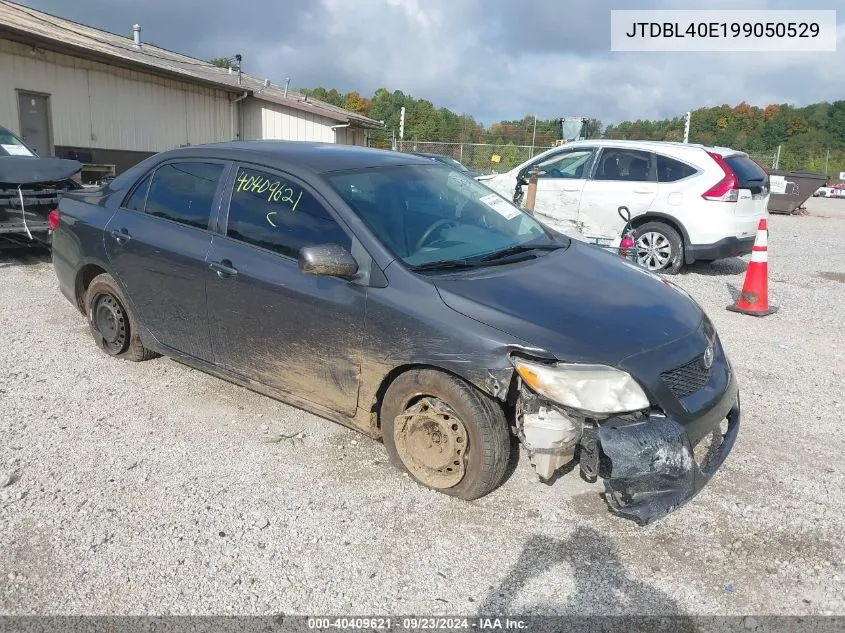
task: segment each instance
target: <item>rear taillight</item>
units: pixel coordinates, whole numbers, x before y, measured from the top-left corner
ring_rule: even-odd
[[[702,195],[705,200],[725,202],[734,202],[738,201],[739,182],[734,172],[726,162],[721,155],[711,152],[707,152],[722,169],[725,175],[717,184]]]
[[[49,225],[51,230],[56,230],[60,222],[60,214],[58,209],[54,209],[49,212]]]

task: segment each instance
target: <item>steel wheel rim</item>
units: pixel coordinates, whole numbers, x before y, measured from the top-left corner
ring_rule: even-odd
[[[452,409],[438,398],[425,396],[407,408],[394,420],[394,441],[397,452],[402,462],[411,474],[422,483],[433,488],[450,488],[458,484],[465,477],[467,456],[469,449],[469,437],[465,426]]]
[[[112,295],[100,295],[96,300],[94,305],[93,316],[94,323],[102,339],[102,346],[111,353],[121,353],[126,346],[127,338],[127,322],[125,313],[122,307]]]
[[[672,247],[667,237],[661,233],[655,232],[648,232],[639,236],[637,240],[637,260],[638,264],[650,270],[659,270],[665,267],[672,259]]]

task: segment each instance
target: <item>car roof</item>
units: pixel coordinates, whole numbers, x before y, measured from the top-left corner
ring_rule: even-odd
[[[430,164],[430,160],[407,153],[356,146],[331,143],[298,141],[262,140],[234,141],[199,145],[173,149],[162,152],[159,156],[168,158],[189,157],[203,155],[235,160],[254,160],[259,157],[269,163],[290,163],[318,174],[351,169],[381,167],[414,164]]]
[[[673,147],[680,148],[697,148],[723,155],[728,155],[745,154],[744,152],[727,147],[717,146],[710,146],[702,144],[671,141],[607,139],[587,139],[585,140],[573,141],[551,149],[558,149],[561,147],[598,146],[607,146],[630,147],[633,149],[637,147],[653,148],[656,152],[659,148]]]
[[[436,159],[445,158],[455,160],[450,157],[439,154],[423,152],[407,152],[410,154],[418,156],[431,158]]]
[[[590,147],[588,148],[609,146],[613,147],[648,150],[657,152],[669,147],[673,148],[696,149],[719,154],[723,156],[748,156],[744,152],[724,147],[707,146],[699,144],[665,141],[609,139],[587,139],[568,142],[564,144],[550,148],[536,155],[517,166],[513,170],[519,170],[539,159],[543,159],[567,148]]]

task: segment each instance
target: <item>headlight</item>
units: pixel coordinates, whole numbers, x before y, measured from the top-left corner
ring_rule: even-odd
[[[520,376],[534,391],[561,405],[597,415],[637,411],[648,408],[650,404],[645,394],[635,380],[626,372],[604,365],[571,364],[559,363],[552,365],[547,365],[514,358],[513,363]]]

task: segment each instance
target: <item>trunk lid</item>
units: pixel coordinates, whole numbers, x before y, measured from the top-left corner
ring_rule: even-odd
[[[768,217],[768,206],[770,194],[770,182],[769,177],[765,170],[747,155],[743,153],[725,154],[724,160],[734,172],[737,178],[739,186],[738,197],[735,207],[736,228],[735,233],[737,238],[747,238],[755,236],[760,220]]]

